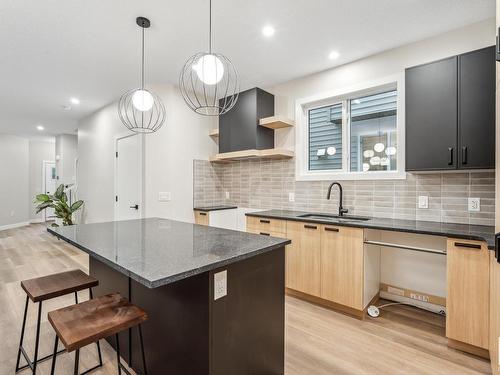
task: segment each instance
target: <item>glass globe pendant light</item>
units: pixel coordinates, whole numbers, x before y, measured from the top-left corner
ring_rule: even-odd
[[[139,133],[150,133],[155,132],[164,124],[166,116],[165,106],[157,94],[145,89],[144,58],[145,54],[144,41],[145,29],[150,27],[150,22],[147,18],[139,17],[135,20],[137,24],[142,30],[141,77],[141,87],[129,91],[122,95],[118,104],[118,111],[120,119],[125,126],[130,130]]]
[[[212,51],[212,1],[209,0],[209,45],[208,52],[200,52],[190,57],[184,65],[180,73],[179,80],[179,87],[185,102],[192,110],[199,114],[209,116],[217,116],[226,113],[234,106],[237,101],[239,93],[239,81],[237,72],[234,66],[226,56]]]

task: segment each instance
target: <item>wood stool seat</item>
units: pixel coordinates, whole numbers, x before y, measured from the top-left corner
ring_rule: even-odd
[[[48,318],[54,329],[68,352],[73,351],[89,344],[108,337],[140,324],[147,320],[147,315],[144,310],[132,304],[118,293],[107,295],[75,305],[49,312]]]
[[[38,302],[61,296],[86,289],[94,287],[98,285],[98,280],[95,278],[86,274],[80,270],[72,270],[69,271],[22,281],[21,286],[33,302]]]

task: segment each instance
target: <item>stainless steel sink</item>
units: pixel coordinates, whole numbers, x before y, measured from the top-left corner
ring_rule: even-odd
[[[306,218],[318,220],[344,221],[367,221],[371,219],[367,217],[356,216],[344,215],[342,216],[330,214],[321,214],[310,213],[306,214],[300,215],[298,217],[302,218]]]

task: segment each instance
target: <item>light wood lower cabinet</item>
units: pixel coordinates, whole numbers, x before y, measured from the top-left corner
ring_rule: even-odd
[[[490,347],[489,349],[493,375],[500,375],[500,365],[499,361],[500,351],[499,343],[500,339],[500,265],[496,260],[494,251],[490,251],[490,332]]]
[[[321,268],[320,264],[321,248],[321,225],[304,223],[302,222],[288,221],[286,227],[287,228],[286,237],[293,242],[286,248],[286,270],[285,274],[286,280],[286,287],[292,289],[311,295],[319,297],[321,294],[321,280],[320,276]]]
[[[364,255],[363,244],[363,230],[358,228],[340,227],[326,225],[321,227],[321,298],[346,306],[359,310],[363,310],[363,282],[364,276],[363,259]]]
[[[209,212],[205,211],[200,211],[196,210],[194,211],[195,219],[195,223],[201,225],[209,225]]]
[[[471,241],[449,238],[447,242],[447,301],[446,336],[450,339],[485,349],[489,347],[489,293],[490,287],[489,276],[490,254],[485,242]]]

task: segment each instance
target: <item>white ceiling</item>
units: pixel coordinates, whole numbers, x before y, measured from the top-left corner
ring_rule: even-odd
[[[44,124],[46,135],[74,131],[78,120],[115,99],[123,92],[139,85],[140,35],[134,17],[141,15],[151,18],[152,26],[147,33],[147,80],[151,83],[176,83],[179,72],[185,60],[194,53],[207,48],[207,24],[208,0],[1,0],[0,5],[0,85],[0,132],[30,136],[39,134],[35,125]],[[495,0],[213,0],[214,50],[228,56],[238,69],[244,88],[256,86],[264,87],[322,70],[388,49],[492,17],[495,13]],[[73,96],[80,98],[82,103],[69,112],[60,108]],[[261,28],[266,24],[273,24],[277,31],[271,39],[262,37]],[[328,53],[334,49],[341,54],[336,61],[328,60]]]

